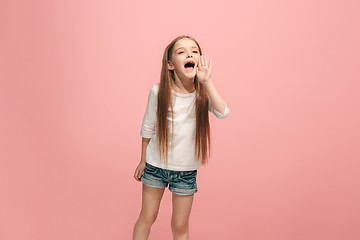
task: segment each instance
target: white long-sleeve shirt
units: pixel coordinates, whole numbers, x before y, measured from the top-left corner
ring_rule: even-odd
[[[161,162],[159,152],[157,145],[156,117],[157,105],[157,96],[159,88],[159,83],[153,85],[148,96],[148,101],[142,124],[140,135],[144,138],[151,138],[146,151],[146,162],[154,166],[165,169],[180,171],[186,171],[199,169],[201,166],[201,160],[198,162],[194,156],[195,148],[195,140],[196,124],[195,105],[196,89],[194,92],[187,94],[181,94],[171,90],[172,92],[173,106],[174,116],[171,116],[171,111],[169,106],[168,121],[169,134],[168,163],[166,166],[163,158]],[[227,117],[230,111],[226,103],[225,104],[226,106],[224,114],[221,114],[213,108],[209,98],[209,111],[213,113],[217,118],[222,119]],[[171,141],[172,121],[174,124],[172,144]]]

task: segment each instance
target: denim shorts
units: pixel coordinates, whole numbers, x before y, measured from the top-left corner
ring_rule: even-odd
[[[173,193],[180,195],[191,195],[198,191],[196,182],[197,170],[187,171],[177,171],[164,169],[156,167],[147,163],[146,162],[143,176],[142,174],[141,181],[146,185],[151,187],[162,188],[166,188],[169,184],[169,190]]]

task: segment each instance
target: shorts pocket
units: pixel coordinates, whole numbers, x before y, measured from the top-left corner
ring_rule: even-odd
[[[180,179],[185,182],[190,183],[194,183],[196,181],[197,171],[195,170],[193,171],[184,171],[180,173],[179,178]]]
[[[157,173],[159,169],[156,167],[149,164],[146,164],[145,170],[146,172],[151,174],[155,174]]]

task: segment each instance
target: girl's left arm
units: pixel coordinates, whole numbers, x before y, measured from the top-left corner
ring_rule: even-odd
[[[226,107],[225,102],[218,92],[213,83],[211,79],[209,79],[209,80],[203,83],[203,84],[206,89],[210,100],[212,105],[215,110],[223,115],[225,113],[225,109]]]
[[[216,111],[223,115],[225,113],[226,107],[225,101],[222,98],[216,89],[211,79],[211,75],[212,67],[211,61],[209,59],[209,64],[206,57],[202,56],[201,55],[198,61],[197,73],[197,77],[200,83],[206,88],[211,104]]]

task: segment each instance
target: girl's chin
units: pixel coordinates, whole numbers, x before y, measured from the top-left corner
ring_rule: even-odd
[[[188,77],[192,77],[191,78],[195,76],[196,74],[196,72],[194,71],[188,71],[187,73],[186,71],[184,75]]]
[[[196,76],[196,72],[194,71],[186,71],[178,75],[179,78],[186,80],[194,80],[192,79]]]
[[[195,74],[191,76],[186,76],[185,79],[191,81],[192,79],[193,81],[196,75]]]

